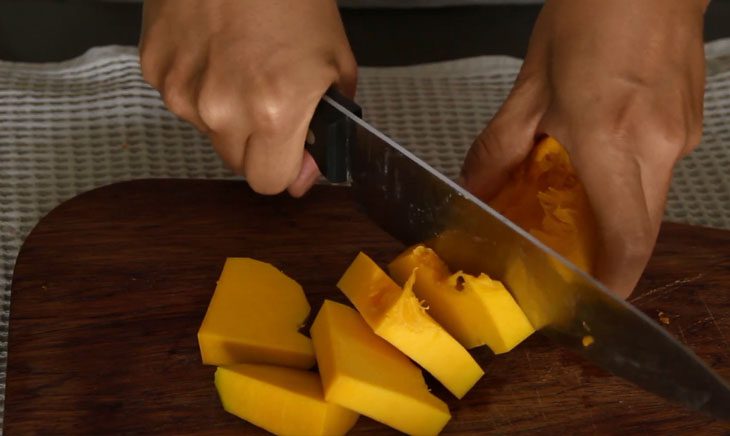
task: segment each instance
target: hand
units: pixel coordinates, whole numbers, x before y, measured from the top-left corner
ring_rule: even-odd
[[[475,141],[467,155],[462,172],[463,182],[467,189],[487,200],[497,193],[507,179],[509,172],[527,156],[537,137],[547,133],[565,146],[588,196],[600,234],[595,276],[624,298],[633,290],[652,252],[661,222],[673,167],[680,157],[693,149],[701,140],[704,82],[703,19],[706,0],[547,0],[534,28],[525,61],[512,90],[502,107]]]
[[[171,111],[209,135],[216,151],[235,172],[245,176],[251,187],[259,193],[274,194],[287,189],[294,196],[303,195],[320,175],[314,160],[303,150],[309,123],[320,98],[333,83],[350,98],[355,92],[357,67],[344,31],[335,0],[146,0],[144,5],[143,30],[140,43],[141,68],[144,78],[160,92],[165,103]]]

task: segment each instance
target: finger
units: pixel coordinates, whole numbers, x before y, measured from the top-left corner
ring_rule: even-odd
[[[277,110],[252,117],[255,121],[252,134],[248,140],[244,165],[244,172],[249,183],[255,191],[264,194],[278,194],[294,183],[301,171],[306,134],[309,128],[309,123],[320,98],[322,94],[313,94],[300,102],[278,106]]]
[[[652,227],[657,233],[663,218],[668,193],[671,183],[672,174],[675,160],[667,157],[661,157],[648,160],[641,158],[639,162],[641,169],[642,184],[648,213]]]
[[[571,157],[578,176],[583,184],[591,206],[594,212],[598,231],[598,250],[596,254],[596,278],[625,299],[633,290],[643,271],[651,254],[657,234],[647,203],[647,199],[644,191],[641,166],[636,157],[625,151],[628,147],[616,146],[615,142],[620,139],[586,133],[574,135],[566,139],[567,143],[580,141],[584,144],[591,144],[591,147],[569,147],[574,151]]]
[[[214,149],[226,165],[237,174],[245,176],[244,164],[247,144],[251,135],[252,124],[244,105],[243,99],[235,96],[247,95],[238,89],[237,84],[220,80],[220,74],[209,68],[202,73],[200,80],[197,102],[197,111],[202,122],[207,129]]]
[[[165,76],[172,69],[175,57],[175,50],[157,45],[148,38],[140,40],[139,53],[139,58],[141,73],[145,82],[158,91],[161,91]]]
[[[266,194],[276,194],[282,192],[296,181],[302,170],[305,140],[311,120],[317,106],[327,89],[338,80],[337,71],[333,69],[323,70],[316,59],[312,64],[303,64],[296,75],[289,78],[285,87],[279,88],[279,92],[266,94],[257,99],[255,107],[250,107],[251,117],[253,121],[252,130],[247,146],[244,170],[249,183],[255,191]],[[310,169],[304,176],[312,177]],[[320,71],[312,77],[311,71]]]
[[[245,159],[243,163],[244,173],[247,181],[253,190],[261,194],[270,195],[278,194],[282,192],[295,181],[300,171],[302,160],[302,146],[298,142],[299,135],[292,134],[288,138],[280,140],[265,133],[256,132],[251,135],[246,145]],[[302,144],[305,139],[301,137]]]
[[[529,85],[517,85],[517,86],[494,117],[477,137],[468,151],[463,165],[459,181],[465,188],[479,197],[488,201],[498,192],[507,180],[511,171],[525,159],[534,144],[536,131],[543,109],[542,98],[536,87]]]
[[[356,93],[357,81],[357,64],[351,52],[344,55],[342,63],[339,70],[338,78],[335,84],[338,90],[344,95],[351,99],[354,99]]]
[[[321,174],[317,165],[310,153],[305,150],[299,174],[295,180],[287,189],[290,195],[296,198],[302,197],[316,182],[320,178]]]
[[[170,111],[184,120],[192,124],[202,133],[206,133],[210,130],[201,117],[198,110],[198,102],[202,80],[206,66],[203,55],[193,56],[187,55],[181,59],[177,59],[175,64],[169,71],[163,81],[161,94],[165,104]]]
[[[227,130],[219,133],[212,131],[208,133],[214,151],[219,155],[225,166],[235,173],[241,176],[246,176],[244,167],[248,139],[243,132],[238,132],[231,130]]]
[[[156,32],[151,28],[153,24],[150,17],[155,16],[159,8],[156,2],[145,2],[143,6],[142,23],[138,47],[140,66],[143,79],[154,88],[159,90],[163,80],[164,76],[171,66],[174,53],[174,50],[160,42],[160,38],[156,38]]]

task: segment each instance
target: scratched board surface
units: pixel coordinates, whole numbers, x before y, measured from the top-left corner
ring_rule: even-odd
[[[346,302],[334,284],[360,249],[383,265],[405,248],[373,224],[359,210],[346,188],[320,186],[302,200],[254,195],[242,182],[179,180],[144,180],[113,185],[82,194],[46,215],[25,242],[18,259],[13,285],[5,424],[6,434],[256,434],[260,431],[222,410],[212,382],[214,368],[201,365],[195,336],[226,256],[251,256],[274,264],[303,285],[315,314],[324,298]],[[434,379],[426,378],[434,393],[447,401],[454,417],[444,430],[448,434],[496,433],[565,434],[617,433],[720,434],[730,432],[728,425],[668,403],[613,376],[535,334],[509,354],[494,356],[485,348],[473,351],[487,374],[462,401],[455,400]],[[730,232],[667,223],[662,229],[657,249],[632,302],[693,349],[725,378],[730,380]],[[390,430],[368,418],[361,418],[352,434],[386,434]]]

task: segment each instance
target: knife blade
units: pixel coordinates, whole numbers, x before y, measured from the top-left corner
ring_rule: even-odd
[[[311,124],[307,147],[325,176],[332,182],[349,182],[356,198],[370,218],[397,239],[407,245],[418,243],[429,245],[452,269],[473,273],[483,272],[502,281],[512,293],[530,321],[544,335],[615,375],[664,398],[730,422],[730,386],[702,360],[659,325],[633,306],[620,299],[599,282],[388,137],[362,119],[360,106],[331,89],[319,103]]]

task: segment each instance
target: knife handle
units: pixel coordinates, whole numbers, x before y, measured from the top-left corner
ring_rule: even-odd
[[[354,142],[354,126],[352,121],[342,112],[323,99],[319,103],[312,118],[306,141],[305,148],[313,157],[321,173],[332,183],[340,183],[348,180],[348,151],[350,143]],[[334,88],[330,88],[326,94],[330,98],[357,116],[362,117],[362,110],[356,103],[341,94]]]

